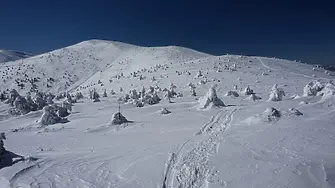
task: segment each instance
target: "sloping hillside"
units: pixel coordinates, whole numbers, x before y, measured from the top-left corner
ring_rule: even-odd
[[[32,89],[43,91],[49,91],[56,92],[67,91],[77,86],[96,73],[114,66],[118,70],[123,68],[129,70],[141,67],[148,67],[156,63],[167,62],[181,62],[201,58],[209,55],[180,47],[142,47],[116,42],[94,40],[90,40],[71,46],[26,59],[17,61],[0,67],[0,76],[2,80],[0,84],[1,88],[11,89],[15,89],[23,93],[32,90],[31,79],[35,80],[34,84],[38,87]]]

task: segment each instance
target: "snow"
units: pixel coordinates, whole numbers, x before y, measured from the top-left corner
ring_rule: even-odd
[[[32,87],[31,80],[36,79],[34,83],[38,91],[51,93],[57,96],[47,102],[62,108],[49,109],[54,118],[45,118],[45,100],[48,96],[41,93],[35,96],[34,91],[26,99],[28,103],[35,101],[39,104],[39,110],[16,116],[8,115],[11,105],[0,102],[0,132],[5,132],[7,140],[3,140],[6,150],[11,152],[9,159],[19,158],[0,170],[0,187],[116,187],[120,188],[137,187],[149,188],[220,187],[302,187],[306,188],[325,187],[335,187],[335,168],[334,127],[335,115],[334,76],[325,74],[322,68],[313,69],[314,66],[281,59],[231,55],[215,56],[180,47],[142,47],[111,41],[91,40],[51,52],[21,60],[0,64],[0,75],[4,78],[0,83],[0,90],[8,95],[13,88],[22,96],[26,96]],[[287,97],[281,96],[281,100],[267,102],[269,92],[280,89],[284,90]],[[115,115],[119,112],[119,102],[121,114],[128,120],[116,125],[112,123]],[[95,91],[102,97],[105,90],[108,96],[99,98],[100,102],[93,102],[90,98],[90,91]],[[52,124],[41,126],[39,119],[50,119]],[[6,102],[15,104],[16,93],[12,91],[12,99]],[[77,99],[77,103],[69,104],[66,98]],[[24,83],[25,87],[19,87],[15,80]],[[196,88],[196,96],[192,96],[192,88]],[[66,116],[67,122],[58,116]],[[222,106],[217,108],[208,108],[211,106]],[[203,75],[198,77],[199,69]],[[169,92],[171,97],[164,98]]]

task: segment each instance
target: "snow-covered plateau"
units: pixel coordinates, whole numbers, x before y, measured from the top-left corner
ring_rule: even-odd
[[[92,40],[43,54],[0,64],[0,133],[0,177],[0,188],[14,187],[69,188],[95,187],[128,188],[273,188],[335,188],[335,73],[312,65],[282,59],[251,56],[231,55],[215,56],[182,47],[171,46],[163,47],[143,47],[117,42],[97,40]]]

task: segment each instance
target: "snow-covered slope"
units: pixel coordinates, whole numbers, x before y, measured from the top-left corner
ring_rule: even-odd
[[[209,55],[200,52],[180,47],[140,47],[124,43],[98,40],[90,40],[68,47],[57,50],[30,58],[17,61],[5,66],[0,67],[0,75],[2,79],[1,88],[14,88],[23,93],[31,90],[31,85],[28,80],[35,78],[39,80],[36,84],[39,91],[46,91],[59,92],[64,90],[68,91],[77,86],[93,75],[108,68],[116,68],[115,70],[125,69],[129,70],[141,67],[148,67],[157,63],[181,62],[201,58]],[[18,83],[23,83],[24,87],[18,86]],[[53,81],[46,80],[52,78]]]
[[[8,50],[0,50],[0,63],[11,61],[15,61],[21,59],[27,58],[32,56],[33,55],[23,52]]]
[[[0,169],[0,187],[111,187],[126,188],[131,187],[156,188],[245,187],[302,187],[306,188],[325,187],[335,187],[335,149],[334,145],[335,95],[334,75],[322,69],[296,62],[272,58],[231,55],[214,56],[179,47],[140,47],[122,43],[95,40],[82,43],[35,57],[0,66],[1,70],[12,74],[13,79],[24,78],[24,75],[39,77],[38,89],[55,93],[66,91],[72,94],[82,92],[85,98],[73,104],[72,111],[66,122],[40,127],[39,120],[43,111],[34,111],[24,115],[10,117],[7,112],[9,105],[0,102],[0,132],[6,132],[5,148],[14,153],[24,156],[8,167]],[[30,86],[20,89],[13,80],[8,79],[0,84],[2,90],[15,88],[23,95],[29,90]],[[123,114],[129,122],[119,125],[112,124],[112,117],[118,111],[119,103]],[[105,90],[108,96],[100,98],[100,102],[93,102],[89,99],[89,91],[95,89],[102,97]],[[152,100],[152,96],[158,97],[162,100]],[[47,82],[47,78],[54,78],[53,82]],[[144,86],[145,95],[137,94],[143,91]],[[203,100],[205,95],[205,105],[201,104]],[[62,100],[53,100],[60,104]],[[178,95],[173,97],[172,91]],[[161,113],[167,110],[171,113]]]

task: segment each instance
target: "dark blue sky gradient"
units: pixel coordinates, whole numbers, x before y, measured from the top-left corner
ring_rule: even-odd
[[[113,40],[145,46],[168,45],[179,45],[217,55],[229,53],[249,55],[272,56],[284,58],[302,60],[309,63],[335,64],[335,13],[333,3],[329,1],[264,1],[239,0],[223,1],[194,1],[172,0],[168,1],[152,0],[60,0],[55,1],[41,0],[1,0],[0,7],[0,49],[8,49],[19,50],[37,54],[68,46],[81,41],[92,39],[100,39]]]

